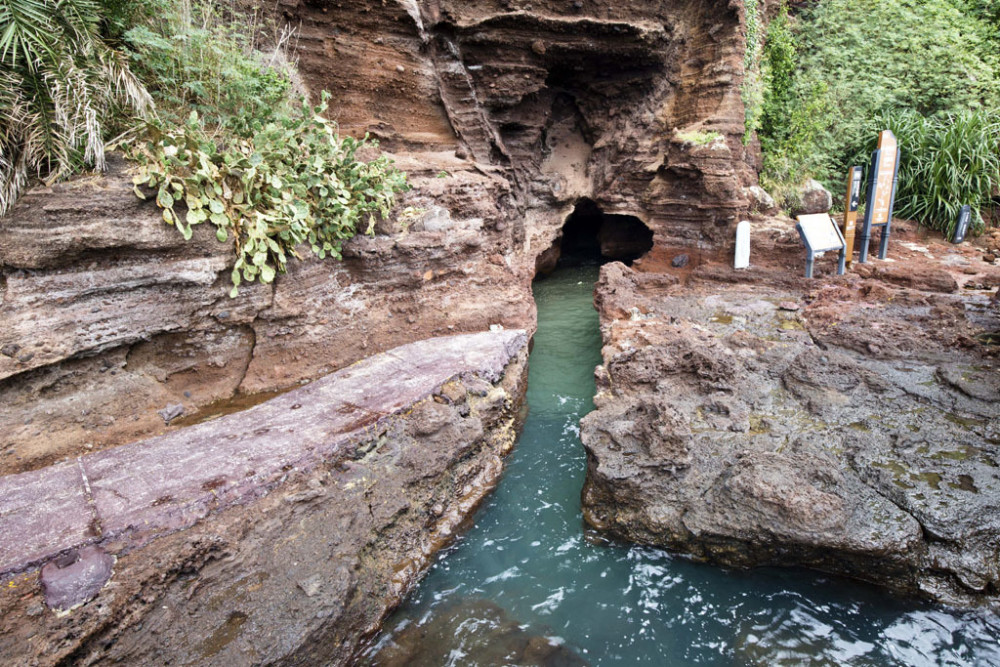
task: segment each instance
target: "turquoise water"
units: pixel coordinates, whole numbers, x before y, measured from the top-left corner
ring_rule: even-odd
[[[808,571],[770,569],[736,572],[690,562],[655,549],[608,543],[585,530],[578,502],[585,472],[585,455],[579,440],[579,419],[593,408],[593,369],[600,361],[600,334],[591,296],[598,269],[596,265],[562,269],[534,285],[540,323],[530,361],[527,423],[499,487],[480,510],[471,529],[442,554],[416,591],[390,621],[364,659],[371,664],[402,665],[592,664],[597,665],[893,664],[1000,665],[1000,620],[985,612],[957,612],[895,599],[876,589]]]

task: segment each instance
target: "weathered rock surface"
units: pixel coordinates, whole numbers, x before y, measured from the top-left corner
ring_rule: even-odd
[[[681,287],[614,263],[604,267],[596,298],[602,317],[604,365],[598,369],[597,410],[583,419],[582,438],[589,456],[583,503],[587,522],[626,539],[671,548],[700,559],[733,566],[803,565],[876,583],[907,593],[959,604],[996,603],[1000,590],[1000,380],[995,354],[973,342],[976,331],[1000,328],[1000,312],[974,314],[976,298],[959,294],[946,264],[914,261],[911,268],[877,269],[796,287],[764,281],[751,287],[703,280],[722,273],[707,270]]]
[[[487,329],[492,323],[512,328],[533,328],[534,312],[527,283],[506,264],[504,239],[470,230],[408,232],[353,240],[345,250],[345,262],[321,261],[306,254],[271,286],[248,285],[235,300],[226,295],[232,249],[201,227],[189,244],[161,220],[154,205],[136,198],[121,171],[96,179],[29,193],[0,224],[0,371],[0,473],[18,472],[168,430],[159,411],[170,405],[183,405],[187,416],[211,414],[211,405],[238,395],[275,391],[324,374],[371,354],[426,337]],[[466,172],[445,185],[428,175],[434,187],[420,194],[452,207],[454,217],[496,220],[500,214],[489,203],[507,187],[497,179]],[[412,178],[420,190],[421,171]]]
[[[430,336],[481,330],[492,324],[532,330],[535,322],[529,289],[537,258],[553,248],[565,220],[581,198],[590,198],[605,214],[637,216],[653,233],[655,246],[674,254],[727,242],[731,225],[746,212],[756,155],[742,143],[744,112],[740,94],[745,31],[743,2],[674,1],[657,3],[469,2],[406,0],[323,3],[283,0],[278,9],[300,30],[299,62],[303,81],[314,94],[328,88],[336,101],[335,117],[345,133],[374,135],[395,157],[416,188],[405,197],[395,218],[379,223],[379,236],[349,242],[343,263],[295,260],[273,286],[245,286],[234,301],[226,296],[231,249],[200,228],[189,244],[162,222],[154,205],[134,198],[123,165],[106,176],[33,191],[0,224],[0,473],[19,472],[169,430],[156,411],[182,403],[189,418],[211,414],[220,400],[288,388],[377,352]],[[680,137],[693,132],[717,132],[722,139],[700,147]]]
[[[474,506],[497,482],[504,456],[514,444],[526,373],[527,335],[522,330],[431,339],[379,355],[241,413],[47,469],[0,478],[0,652],[10,664],[88,664],[99,661],[159,664],[346,663],[362,638],[372,633]],[[56,615],[44,604],[58,610],[80,605],[69,615]]]
[[[813,179],[809,179],[804,183],[796,194],[797,201],[792,211],[792,215],[800,215],[826,213],[831,210],[833,201],[831,193],[820,183]]]

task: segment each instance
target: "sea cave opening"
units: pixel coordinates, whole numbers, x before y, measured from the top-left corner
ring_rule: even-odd
[[[536,278],[546,277],[557,267],[585,264],[601,264],[612,261],[620,261],[629,266],[653,248],[653,232],[642,220],[635,216],[604,213],[594,201],[585,198],[580,200],[562,228],[561,233],[551,248],[538,257],[536,264]]]

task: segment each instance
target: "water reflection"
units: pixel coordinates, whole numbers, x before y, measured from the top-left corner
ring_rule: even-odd
[[[593,367],[600,362],[600,335],[591,297],[597,266],[563,269],[536,285],[540,325],[531,359],[528,396],[531,413],[502,483],[477,515],[475,526],[441,557],[413,596],[388,622],[384,633],[364,657],[369,664],[458,664],[462,665],[541,664],[646,665],[700,664],[1000,665],[1000,621],[988,612],[955,612],[894,599],[870,587],[805,571],[772,569],[736,572],[695,564],[653,548],[609,543],[584,529],[578,500],[586,466],[577,421],[592,408]],[[528,648],[560,647],[543,662]]]

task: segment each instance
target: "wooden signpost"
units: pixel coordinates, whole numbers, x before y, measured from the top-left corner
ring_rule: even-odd
[[[971,205],[964,205],[960,211],[959,217],[956,225],[952,241],[955,245],[963,242],[971,221]]]
[[[900,154],[896,139],[890,130],[880,132],[877,150],[873,152],[869,175],[866,211],[863,225],[859,263],[867,262],[868,250],[873,227],[882,226],[878,255],[879,259],[885,259],[891,230],[891,222],[897,185]]]
[[[859,166],[854,166],[849,170],[847,182],[847,192],[845,202],[845,211],[842,231],[846,246],[846,265],[850,267],[853,260],[853,251],[856,232],[857,214],[860,202],[863,169]]]
[[[818,254],[832,250],[839,250],[838,275],[843,275],[845,271],[847,246],[839,228],[830,217],[828,213],[797,216],[798,223],[796,228],[807,250],[807,259],[805,273],[805,278],[812,278],[813,274],[815,258]]]

